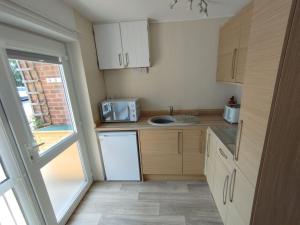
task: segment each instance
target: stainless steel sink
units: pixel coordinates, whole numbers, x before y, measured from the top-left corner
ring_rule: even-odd
[[[148,124],[149,123],[153,125],[167,125],[173,123],[177,122],[176,121],[174,117],[173,116],[169,116],[168,115],[164,116],[156,116],[152,117],[148,120]]]
[[[199,123],[200,121],[198,117],[189,115],[177,115],[173,116],[167,115],[164,115],[160,116],[156,116],[149,118],[148,123],[152,125],[161,126],[166,126],[183,125],[190,125]]]

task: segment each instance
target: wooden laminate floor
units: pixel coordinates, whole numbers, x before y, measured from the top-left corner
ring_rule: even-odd
[[[223,225],[215,204],[209,190],[207,183],[203,182],[179,182],[174,182],[107,182],[95,183],[91,188],[72,217],[70,219],[68,225]]]

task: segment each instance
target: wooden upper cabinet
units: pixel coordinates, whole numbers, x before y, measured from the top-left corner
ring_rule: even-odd
[[[115,23],[104,24],[94,25],[95,40],[96,44],[99,65],[100,69],[118,69],[127,68],[150,67],[149,45],[148,24],[148,20],[141,20],[139,21],[135,21]]]
[[[142,162],[143,174],[151,174],[155,175],[159,174],[164,175],[182,175],[182,136],[183,132],[180,130],[169,130],[160,129],[158,130],[141,130],[139,134],[140,142],[140,147]]]
[[[206,131],[203,127],[199,129],[183,130],[183,175],[203,175],[204,173],[204,167],[205,147],[205,143]]]
[[[241,22],[239,17],[234,17],[225,24],[223,26],[220,30],[220,37],[221,37],[219,41],[219,54],[222,55],[230,53],[232,53],[233,50],[238,48],[239,47],[240,33]]]
[[[246,70],[247,55],[250,33],[252,17],[253,9],[253,2],[246,7],[242,10],[239,17],[241,22],[240,31],[240,39],[239,43],[238,54],[236,62],[235,81],[239,83],[243,83]]]
[[[251,24],[252,8],[253,3],[251,3],[243,9],[239,14],[228,21],[220,30],[219,44],[218,61],[217,77],[217,81],[225,82],[238,83],[242,83],[245,69],[246,59],[247,53],[248,39],[250,31]]]

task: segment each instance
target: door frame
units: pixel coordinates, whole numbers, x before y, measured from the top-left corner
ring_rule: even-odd
[[[67,55],[68,51],[66,47],[66,44],[24,31],[9,27],[0,24],[0,28],[6,30],[0,36],[0,73],[4,75],[0,75],[0,93],[2,97],[4,109],[7,113],[7,116],[10,124],[13,128],[14,136],[20,150],[22,159],[36,195],[45,219],[50,224],[57,224],[56,218],[52,207],[50,203],[50,199],[47,193],[46,187],[42,178],[40,170],[35,169],[54,158],[58,153],[46,152],[47,157],[45,157],[46,161],[41,160],[39,165],[35,165],[31,159],[32,156],[28,150],[29,146],[32,148],[32,136],[27,132],[28,128],[25,122],[27,120],[23,111],[23,109],[16,91],[15,92],[16,87],[11,75],[11,71],[9,67],[6,49],[14,49],[34,52],[42,54],[49,54],[61,57],[64,69],[67,88],[73,111],[74,121],[76,125],[77,133],[80,143],[80,147],[79,152],[85,174],[86,182],[80,193],[76,197],[72,205],[63,217],[61,217],[58,224],[65,224],[68,219],[87,191],[93,181],[87,153],[86,142],[85,137],[83,133],[82,126],[78,109],[78,99],[75,93],[73,81]]]
[[[2,123],[4,131],[4,135],[8,145],[9,145],[9,149],[2,154],[2,164],[8,176],[7,180],[0,184],[1,187],[0,192],[4,193],[10,189],[13,189],[15,193],[17,199],[21,210],[27,222],[34,225],[45,224],[43,216],[36,198],[28,176],[27,175],[26,170],[24,166],[19,152],[11,129],[4,110],[3,105],[0,98],[0,123]]]
[[[263,151],[253,206],[251,221],[251,225],[282,225],[299,224],[300,218],[299,210],[300,208],[300,194],[299,190],[300,184],[299,172],[300,164],[300,144],[299,140],[300,128],[300,111],[299,107],[300,97],[300,81],[299,77],[300,65],[300,33],[299,29],[300,23],[300,0],[293,0],[288,26],[276,82],[273,99]]]

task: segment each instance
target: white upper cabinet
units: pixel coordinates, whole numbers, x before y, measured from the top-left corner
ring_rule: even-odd
[[[147,21],[137,21],[133,22],[120,22],[121,33],[123,48],[124,59],[126,67],[130,68],[139,67],[150,67],[149,58],[149,50],[148,29],[148,25]]]
[[[121,36],[120,31],[120,27],[119,23],[114,23],[112,24],[105,24],[95,25],[94,27],[95,39],[98,57],[98,60],[100,69],[115,69],[124,68],[123,54]]]
[[[106,24],[94,25],[95,34],[95,38],[97,49],[100,69],[110,69],[131,68],[146,67],[150,67],[149,46],[148,27],[148,23],[146,19],[141,21],[136,21]]]

